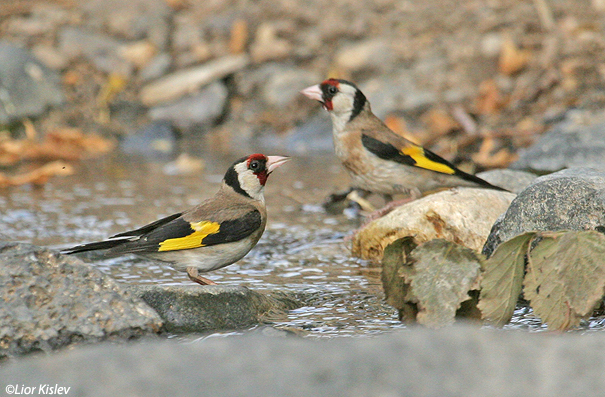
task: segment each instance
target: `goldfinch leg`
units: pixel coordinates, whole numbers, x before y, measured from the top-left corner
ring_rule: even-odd
[[[201,285],[216,285],[216,283],[211,280],[208,279],[199,275],[198,269],[194,267],[187,267],[187,273],[190,279],[191,280]]]
[[[404,199],[397,200],[393,201],[391,195],[384,194],[383,196],[385,200],[386,205],[380,209],[373,212],[368,216],[366,218],[363,225],[364,225],[389,213],[398,207],[405,204],[418,199],[423,195],[417,190],[410,190],[410,196]]]

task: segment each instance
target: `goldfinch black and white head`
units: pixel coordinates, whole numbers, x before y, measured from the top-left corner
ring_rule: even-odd
[[[266,156],[262,154],[253,154],[236,161],[228,170],[217,193],[199,205],[186,211],[165,217],[135,230],[120,233],[105,240],[81,245],[62,251],[67,254],[104,249],[107,255],[134,254],[169,263],[176,269],[186,270],[191,280],[201,284],[215,284],[198,274],[233,264],[247,254],[257,243],[264,231],[267,218],[264,196],[264,187],[270,174],[290,158],[279,156]]]
[[[288,157],[274,156],[266,156],[262,154],[252,154],[252,155],[244,157],[236,161],[229,169],[225,175],[224,182],[236,192],[255,200],[264,201],[264,188],[270,174],[278,167],[288,160]]]
[[[309,87],[300,92],[306,96],[321,103],[331,116],[335,152],[352,179],[352,187],[365,194],[374,193],[382,194],[387,200],[393,195],[402,194],[412,198],[416,198],[427,192],[458,186],[482,187],[499,190],[504,190],[477,177],[459,170],[452,164],[436,154],[413,143],[389,129],[381,120],[372,113],[369,101],[355,84],[342,79],[327,79],[320,84]]]

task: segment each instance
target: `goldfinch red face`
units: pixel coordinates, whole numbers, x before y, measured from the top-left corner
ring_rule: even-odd
[[[256,200],[264,201],[263,190],[269,175],[277,168],[290,159],[288,157],[278,156],[266,156],[262,154],[253,154],[235,162],[226,173],[224,180],[230,186],[237,192]]]
[[[334,121],[340,124],[351,120],[359,114],[366,104],[367,101],[363,93],[352,83],[345,80],[337,79],[328,79],[320,84],[306,88],[300,92],[313,100],[319,101],[322,105],[331,115]]]

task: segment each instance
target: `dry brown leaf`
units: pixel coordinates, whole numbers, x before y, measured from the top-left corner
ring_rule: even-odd
[[[481,258],[476,252],[469,248],[441,239],[434,239],[416,248],[411,254],[414,260],[414,275],[405,278],[410,283],[411,289],[410,293],[414,296],[418,303],[419,312],[416,319],[419,323],[432,328],[438,328],[449,325],[454,322],[457,310],[461,307],[461,303],[470,299],[468,292],[480,276]]]
[[[524,282],[524,296],[529,300],[534,311],[550,328],[561,330],[569,329],[578,326],[581,319],[589,317],[597,305],[602,302],[605,286],[605,235],[595,231],[575,231],[571,232],[541,232],[542,237],[529,256],[526,276]]]
[[[498,112],[503,106],[504,102],[502,96],[498,87],[496,83],[493,79],[489,79],[482,82],[479,87],[479,92],[476,103],[476,111],[480,114],[492,114]]]
[[[387,115],[385,118],[385,123],[392,131],[401,136],[419,145],[425,145],[427,140],[428,134],[424,134],[420,132],[411,132],[407,127],[405,119],[401,117],[394,115]]]
[[[503,42],[499,60],[499,72],[506,75],[512,75],[522,70],[529,62],[531,54],[528,50],[523,50],[519,49],[512,39],[508,38]]]
[[[442,109],[432,109],[422,115],[421,120],[427,125],[430,130],[431,134],[430,134],[433,138],[437,138],[447,134],[453,131],[461,129],[461,125],[446,111]]]
[[[110,151],[114,146],[113,142],[94,134],[83,134],[79,129],[71,128],[64,128],[46,134],[44,141],[40,142],[31,139],[15,140],[8,140],[0,141],[0,165],[12,165],[22,160],[42,160],[46,159],[79,160],[85,158],[95,157]]]
[[[245,52],[248,43],[249,37],[249,31],[247,22],[243,19],[237,19],[232,26],[229,44],[229,52],[233,54],[239,54]]]
[[[73,175],[73,167],[69,164],[62,161],[53,161],[29,172],[13,176],[7,176],[0,172],[0,188],[3,188],[11,186],[17,186],[27,184],[34,184],[38,185],[46,183],[50,177],[57,176]]]
[[[477,164],[487,168],[502,168],[507,166],[518,158],[517,153],[512,153],[506,148],[500,148],[494,152],[495,149],[499,140],[489,137],[484,139],[478,152],[472,155],[472,160]]]

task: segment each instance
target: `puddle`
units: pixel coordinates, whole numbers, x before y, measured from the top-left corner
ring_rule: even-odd
[[[246,257],[237,263],[206,275],[220,284],[247,286],[252,289],[278,291],[305,295],[309,305],[290,312],[282,318],[271,318],[274,327],[313,337],[355,337],[376,335],[405,327],[397,319],[396,311],[384,303],[378,271],[363,261],[349,256],[349,250],[343,240],[359,224],[343,215],[332,216],[323,212],[319,204],[328,194],[345,188],[348,180],[331,154],[307,158],[297,157],[275,172],[269,180],[265,194],[269,215],[267,229],[259,243]],[[195,175],[168,176],[163,173],[163,164],[124,159],[118,155],[76,164],[76,175],[64,178],[56,178],[39,189],[28,186],[4,190],[0,196],[0,204],[4,210],[0,222],[0,240],[17,241],[58,248],[102,239],[110,235],[137,227],[159,218],[195,205],[214,194],[225,171],[236,156],[226,158],[206,156],[206,170]],[[184,272],[175,271],[169,266],[130,256],[108,259],[90,254],[86,259],[105,273],[124,283],[159,284],[191,284]],[[520,308],[507,328],[541,332],[546,329],[530,311]],[[601,319],[587,321],[580,332],[588,332],[605,329],[605,322]]]

